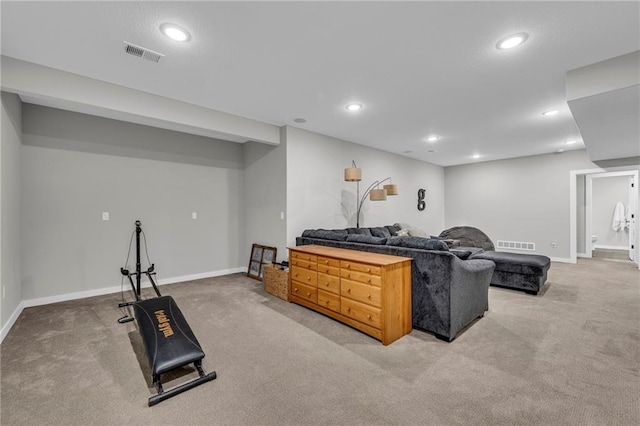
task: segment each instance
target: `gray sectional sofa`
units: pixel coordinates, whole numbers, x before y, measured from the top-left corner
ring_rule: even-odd
[[[408,257],[412,257],[412,319],[414,328],[434,333],[438,338],[447,341],[453,340],[459,332],[472,323],[475,319],[483,316],[488,309],[488,288],[496,265],[491,260],[479,259],[463,259],[459,257],[460,253],[452,252],[444,241],[410,236],[394,236],[400,229],[399,225],[372,228],[352,228],[336,230],[307,230],[295,240],[297,246],[313,244]]]

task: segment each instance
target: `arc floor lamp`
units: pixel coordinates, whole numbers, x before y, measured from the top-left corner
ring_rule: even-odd
[[[356,218],[357,223],[355,227],[359,228],[359,219],[361,210],[367,195],[371,201],[385,201],[389,195],[390,196],[398,195],[398,185],[390,183],[391,178],[389,177],[381,180],[377,180],[372,183],[363,194],[362,198],[360,198],[360,193],[359,184],[362,175],[361,170],[352,159],[352,167],[346,168],[344,170],[344,180],[350,182],[357,182],[357,192],[356,199],[358,203]],[[386,181],[389,181],[389,183],[380,188],[378,187]]]

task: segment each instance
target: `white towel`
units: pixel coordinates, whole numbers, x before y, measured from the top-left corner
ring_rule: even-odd
[[[613,216],[612,229],[617,232],[625,228],[626,223],[625,210],[624,204],[621,202],[617,202],[615,208]]]

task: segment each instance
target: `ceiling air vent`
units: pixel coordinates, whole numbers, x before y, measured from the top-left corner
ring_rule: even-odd
[[[157,63],[164,55],[134,44],[125,41],[125,52],[128,54],[151,61]]]

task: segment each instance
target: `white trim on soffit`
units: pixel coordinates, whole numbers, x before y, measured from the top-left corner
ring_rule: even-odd
[[[102,295],[116,293],[120,292],[122,288],[127,292],[131,290],[129,282],[125,282],[123,287],[121,285],[111,287],[71,293],[34,299],[24,300],[20,303],[0,332],[0,345],[25,308],[50,304],[67,301],[80,299]],[[237,273],[246,272],[246,267],[235,268],[177,277],[158,280],[157,285],[165,285],[206,278],[209,278]],[[142,288],[151,288],[149,281],[144,281],[140,284]]]
[[[606,174],[609,176],[635,175],[638,182],[638,169],[625,166],[620,166],[607,169],[600,168],[594,169],[574,170],[570,171],[570,222],[569,226],[570,236],[570,263],[576,263],[578,255],[577,250],[577,234],[576,230],[577,222],[577,175]],[[640,261],[639,257],[640,251],[640,232],[636,232],[635,251],[635,258],[634,262],[638,265],[638,269],[640,269]],[[639,215],[640,203],[637,204],[635,213],[636,219]],[[580,257],[590,257],[588,253],[579,253]],[[585,234],[585,239],[588,237]]]

